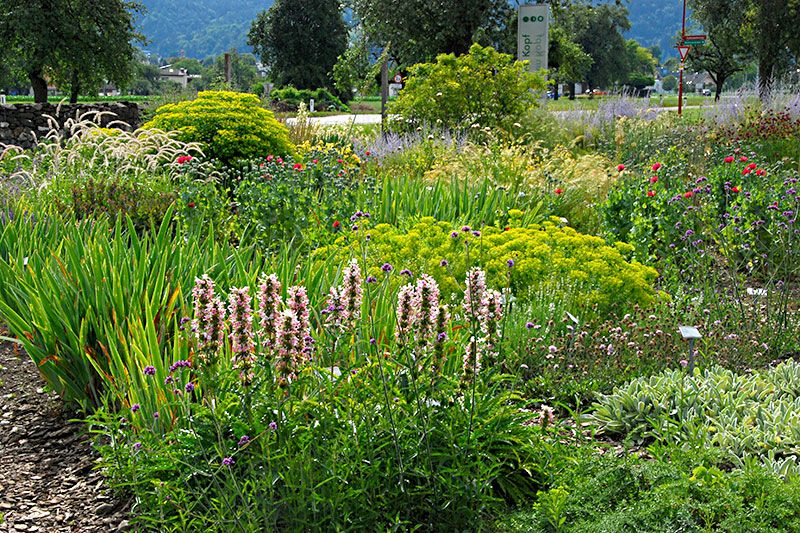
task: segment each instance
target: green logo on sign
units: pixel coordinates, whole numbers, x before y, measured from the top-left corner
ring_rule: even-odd
[[[523,16],[523,22],[527,22],[525,23],[529,22],[530,18],[529,20],[529,17],[525,16],[524,18]]]

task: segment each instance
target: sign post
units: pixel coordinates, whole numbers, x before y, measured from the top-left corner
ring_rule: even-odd
[[[518,22],[518,60],[529,60],[529,71],[533,72],[548,68],[548,56],[549,10],[548,4],[537,4],[535,5],[523,5],[519,7]]]

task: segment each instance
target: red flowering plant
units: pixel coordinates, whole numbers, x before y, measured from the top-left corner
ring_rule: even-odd
[[[251,161],[244,171],[233,192],[238,206],[238,216],[241,224],[251,230],[246,233],[255,241],[272,247],[282,241],[326,243],[335,237],[336,232],[349,226],[345,222],[352,213],[375,198],[376,184],[375,179],[362,173],[356,158],[343,155],[335,146],[311,147],[301,159],[266,155],[263,159]]]

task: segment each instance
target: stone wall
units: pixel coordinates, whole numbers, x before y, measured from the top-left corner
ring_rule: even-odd
[[[0,143],[8,145],[15,145],[26,149],[36,146],[37,139],[44,138],[53,127],[48,116],[56,120],[59,128],[65,136],[69,134],[64,127],[66,121],[81,116],[88,118],[84,113],[91,112],[112,112],[114,116],[106,114],[100,116],[100,125],[104,127],[115,127],[130,131],[137,128],[141,125],[139,109],[137,104],[128,102],[114,102],[110,103],[84,104],[64,104],[60,106],[52,104],[20,104],[0,105]],[[117,120],[123,124],[109,124]],[[97,122],[96,117],[90,120]]]

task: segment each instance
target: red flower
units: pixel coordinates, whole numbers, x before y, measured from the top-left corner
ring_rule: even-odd
[[[334,221],[332,226],[334,230],[338,230],[341,226],[341,225],[340,221],[336,220],[337,221]]]
[[[744,169],[743,168],[742,174],[745,175],[749,175],[752,171],[749,167]]]
[[[272,155],[268,155],[266,159],[268,162],[272,162],[274,160],[274,156]]]
[[[555,194],[558,195],[562,194],[563,193],[563,189],[559,188],[556,188],[554,191]]]
[[[625,166],[624,164],[619,164],[617,167],[618,172],[620,172],[624,171],[626,167]]]
[[[504,229],[504,231],[508,231],[510,230],[510,226],[506,226]]]
[[[732,156],[726,156],[724,160],[725,163],[733,163],[734,161],[734,157]]]
[[[343,163],[343,159],[337,159],[337,163],[341,164]]]
[[[739,193],[740,191],[740,189],[736,186],[732,186],[730,190],[734,193]]]
[[[313,159],[312,162],[314,164],[318,164],[318,159]]]
[[[760,169],[756,170],[756,175],[760,176],[764,176],[766,173],[767,172],[763,169]]]
[[[651,182],[649,183],[657,183],[659,180],[658,176],[652,176],[649,181]]]
[[[368,157],[372,154],[371,153],[370,151],[366,151],[365,154],[366,157]]]
[[[683,196],[688,199],[693,197],[694,195],[693,191],[686,191]]]
[[[648,197],[654,197],[656,193],[652,190],[650,190],[646,193]]]
[[[660,169],[662,165],[660,163],[656,162],[657,163],[653,164],[652,169],[655,173],[656,172]]]
[[[293,169],[298,170],[302,170],[302,164],[300,163],[296,163],[293,165]]]
[[[282,164],[283,164],[283,159],[279,157],[278,159],[277,157],[277,163]]]
[[[749,159],[745,156],[741,156],[740,158],[740,162],[747,162],[748,160]]]
[[[187,207],[191,208],[195,208],[196,206],[195,202],[189,202],[187,205]]]
[[[177,158],[177,163],[182,165],[192,160],[193,158],[192,156],[188,155],[182,155]]]

